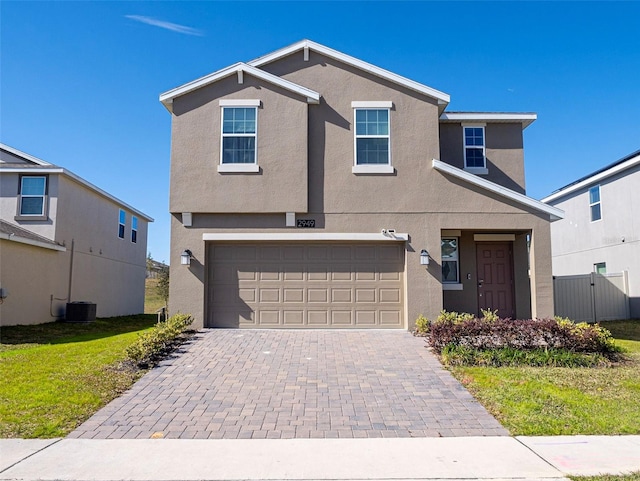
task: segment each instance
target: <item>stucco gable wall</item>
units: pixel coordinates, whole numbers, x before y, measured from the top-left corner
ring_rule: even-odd
[[[172,122],[171,177],[170,212],[221,212],[225,213],[272,212],[307,212],[307,100],[284,89],[245,74],[242,84],[238,84],[237,76],[233,75],[174,100]],[[217,171],[221,154],[221,109],[218,99],[256,99],[262,102],[258,109],[257,142],[257,162],[260,169],[259,173],[221,173]]]
[[[438,111],[437,100],[312,51],[306,63],[301,51],[261,67],[266,71],[319,92],[322,96],[320,105],[310,105],[309,110],[309,124],[310,212],[420,212],[440,196],[433,190],[431,160],[439,156]],[[358,175],[351,173],[354,162],[354,116],[353,101],[391,101],[390,124],[391,163],[396,172],[391,175]]]
[[[520,193],[525,193],[525,180],[522,123],[486,123],[485,130],[486,154],[488,174],[481,177]],[[464,170],[464,159],[463,130],[462,123],[441,123],[440,128],[440,160]]]

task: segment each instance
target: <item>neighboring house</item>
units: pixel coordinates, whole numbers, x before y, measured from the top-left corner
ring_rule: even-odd
[[[169,268],[169,266],[161,262],[151,259],[147,258],[146,271],[146,277],[155,279],[159,277],[160,273],[164,270]]]
[[[477,313],[480,308],[497,309],[501,315],[522,318],[553,315],[550,222],[562,216],[562,211],[525,196],[523,130],[537,118],[533,113],[446,112],[449,95],[316,43],[305,40],[247,63],[237,63],[160,95],[160,100],[172,115],[170,203],[171,218],[171,310],[193,313],[197,326],[277,328],[411,328],[419,314],[434,318],[442,308]]]
[[[619,160],[554,192],[541,201],[566,211],[565,219],[553,224],[551,230],[553,254],[553,274],[557,276],[584,274],[593,272],[601,274],[628,271],[629,314],[633,318],[640,318],[640,150]]]
[[[66,303],[82,301],[96,303],[98,317],[106,317],[142,313],[144,309],[144,288],[147,235],[147,224],[154,220],[64,168],[51,164],[0,143],[0,286],[5,297],[0,307],[0,321],[1,325],[36,324],[55,320],[65,317]]]

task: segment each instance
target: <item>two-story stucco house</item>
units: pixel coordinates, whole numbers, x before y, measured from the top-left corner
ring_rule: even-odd
[[[153,219],[102,190],[64,168],[49,163],[6,145],[0,143],[0,287],[5,298],[0,306],[0,324],[7,325],[44,323],[65,317],[67,302],[87,302],[95,304],[97,317],[105,317],[143,313],[144,309],[144,296],[146,264],[147,226]]]
[[[269,328],[411,328],[419,313],[434,318],[442,308],[476,313],[481,308],[497,309],[501,315],[514,317],[553,316],[550,238],[550,222],[562,216],[562,211],[525,196],[523,130],[537,118],[533,113],[447,112],[447,94],[306,39],[253,61],[235,64],[160,95],[160,100],[172,115],[170,209],[172,216],[171,243],[171,309],[194,314],[198,326]]]
[[[633,318],[640,318],[640,154],[639,150],[554,192],[541,201],[565,211],[566,215],[564,219],[552,225],[551,233],[553,252],[553,275],[560,276],[593,273],[603,274],[628,271],[629,315]]]

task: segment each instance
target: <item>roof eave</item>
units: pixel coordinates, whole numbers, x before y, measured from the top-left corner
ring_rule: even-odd
[[[550,221],[556,221],[564,218],[564,211],[548,205],[495,183],[479,177],[434,158],[432,164],[435,169],[458,178],[496,194],[543,213],[549,215]]]
[[[2,143],[0,143],[0,149],[4,150],[18,157],[21,157],[28,161],[32,162],[37,165],[45,166],[49,166],[53,165],[43,160]]]
[[[552,202],[595,183],[597,183],[607,178],[640,164],[640,152],[638,154],[623,162],[614,165],[608,169],[600,171],[579,181],[575,182],[556,191],[541,200],[541,202],[546,203]]]
[[[513,122],[522,124],[523,131],[537,119],[537,114],[529,112],[522,113],[500,112],[445,112],[440,117],[440,122],[476,122],[499,123],[508,123]]]
[[[289,81],[259,69],[253,66],[240,62],[227,67],[163,93],[159,97],[160,102],[165,106],[169,112],[173,112],[173,101],[175,98],[216,82],[239,72],[244,72],[297,94],[304,98],[309,103],[314,104],[318,104],[320,100],[320,94],[301,85]]]
[[[0,232],[0,239],[11,241],[52,250],[63,252],[67,251],[66,247],[53,243],[36,240],[24,237],[17,235]]]

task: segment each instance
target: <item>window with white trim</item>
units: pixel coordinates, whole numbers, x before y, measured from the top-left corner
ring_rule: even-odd
[[[601,220],[602,216],[601,205],[600,188],[600,184],[589,189],[589,196],[590,216],[591,222]]]
[[[457,237],[441,238],[441,254],[442,276],[442,284],[447,283],[456,284],[460,282],[459,275],[458,241]]]
[[[594,266],[594,271],[596,274],[600,274],[603,275],[607,273],[606,264],[606,262],[602,262],[598,263],[595,263]]]
[[[256,164],[257,115],[257,107],[249,106],[243,106],[233,107],[222,107],[222,143],[221,164]]]
[[[486,169],[485,147],[485,128],[481,125],[472,125],[470,126],[463,126],[464,158],[464,163],[465,169],[474,170],[482,170]]]
[[[390,145],[389,112],[389,108],[355,108],[355,165],[390,165]]]
[[[138,220],[136,216],[132,216],[132,221],[131,238],[131,242],[133,243],[137,243]]]
[[[118,235],[119,239],[124,239],[125,237],[126,216],[126,212],[120,208],[119,213]]]
[[[27,216],[40,217],[45,216],[47,188],[47,176],[21,176],[20,186],[19,216]]]

